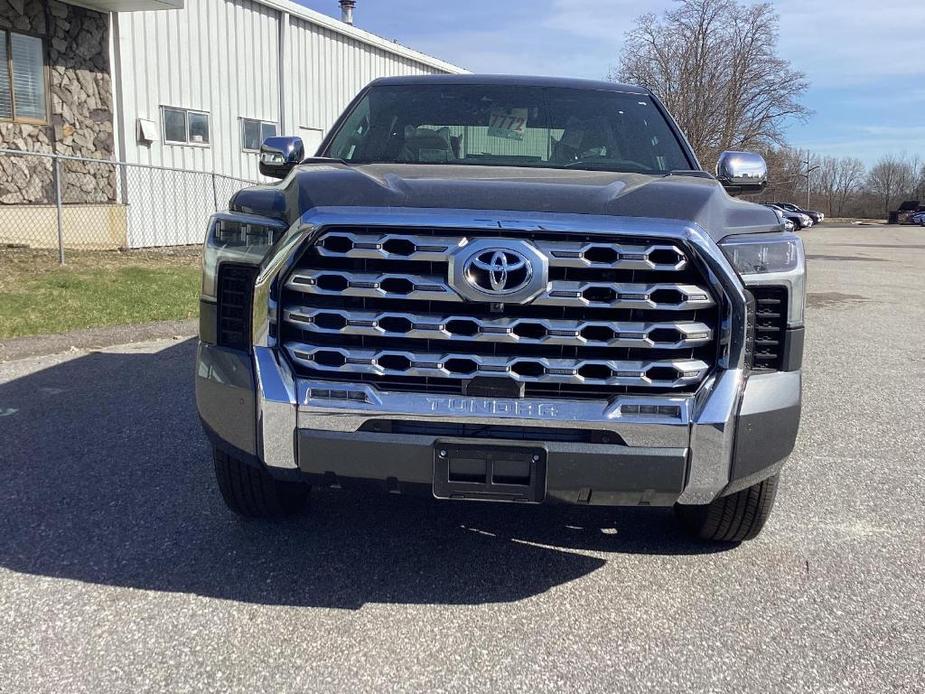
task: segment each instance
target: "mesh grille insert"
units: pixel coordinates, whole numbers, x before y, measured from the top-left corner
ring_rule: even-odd
[[[752,356],[754,368],[761,370],[778,370],[782,369],[787,325],[787,291],[785,287],[772,286],[750,288],[755,300],[753,354]]]
[[[250,344],[250,333],[253,289],[256,276],[256,269],[252,267],[224,264],[220,268],[218,280],[218,345],[239,349],[247,349]]]

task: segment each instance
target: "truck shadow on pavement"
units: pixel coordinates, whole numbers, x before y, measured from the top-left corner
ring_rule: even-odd
[[[242,522],[225,510],[214,484],[208,445],[201,432],[193,398],[194,341],[186,341],[156,352],[94,353],[0,384],[0,411],[12,413],[0,418],[0,566],[16,572],[149,590],[185,592],[246,602],[356,609],[368,602],[466,604],[516,601],[592,573],[608,562],[619,562],[619,553],[681,554],[718,551],[683,538],[668,510],[623,510],[452,503],[375,493],[318,491],[306,516],[280,523]],[[627,581],[646,581],[645,576],[624,576]]]

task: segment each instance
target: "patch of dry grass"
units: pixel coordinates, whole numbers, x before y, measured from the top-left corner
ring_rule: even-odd
[[[81,328],[193,318],[198,310],[200,246],[167,249],[124,251],[67,251],[64,266],[58,265],[57,251],[0,247],[0,338],[61,332]]]
[[[159,249],[144,249],[123,251],[113,250],[65,250],[65,266],[59,265],[57,250],[0,247],[0,292],[15,291],[19,283],[50,273],[77,272],[88,270],[109,271],[129,267],[139,267],[156,269],[189,267],[199,268],[201,259],[201,245]]]

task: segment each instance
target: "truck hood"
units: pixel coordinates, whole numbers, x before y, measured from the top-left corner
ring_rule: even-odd
[[[229,209],[281,219],[291,224],[312,207],[351,206],[394,208],[431,208],[568,213],[670,219],[697,224],[718,240],[728,234],[777,230],[781,225],[772,210],[732,198],[713,178],[691,173],[655,176],[631,173],[459,165],[377,164],[351,165],[324,162],[299,165],[278,184],[249,187],[233,195]]]

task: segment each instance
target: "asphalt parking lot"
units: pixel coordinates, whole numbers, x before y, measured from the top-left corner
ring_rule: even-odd
[[[0,692],[385,690],[722,691],[924,691],[925,642],[925,370],[925,228],[826,227],[805,233],[810,273],[803,424],[797,449],[785,470],[775,512],[760,539],[734,548],[692,544],[681,534],[669,510],[540,508],[463,504],[328,491],[317,493],[307,516],[280,524],[242,523],[226,512],[214,488],[207,447],[196,418],[192,390],[193,341],[162,341],[0,363]]]

